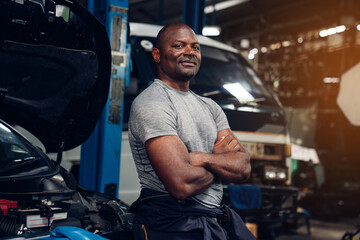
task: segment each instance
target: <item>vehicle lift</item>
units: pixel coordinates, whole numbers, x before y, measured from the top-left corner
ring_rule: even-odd
[[[79,183],[84,187],[111,195],[116,197],[117,187],[119,181],[122,128],[122,109],[124,88],[128,85],[129,81],[130,65],[130,46],[127,42],[128,20],[127,14],[128,6],[128,0],[88,0],[88,10],[95,15],[105,26],[109,36],[111,46],[112,56],[111,79],[110,84],[108,100],[106,104],[96,127],[90,138],[82,145],[79,176]]]

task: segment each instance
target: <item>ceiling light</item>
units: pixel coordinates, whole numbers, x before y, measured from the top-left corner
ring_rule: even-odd
[[[321,37],[325,37],[339,33],[344,32],[346,30],[346,26],[345,25],[341,25],[333,28],[326,29],[319,32],[319,36]]]
[[[324,79],[323,77],[323,82],[326,83],[339,83],[340,79],[336,77],[325,77]]]
[[[215,4],[215,8],[213,5],[206,6],[204,10],[205,14],[207,14],[211,13],[215,11],[218,11],[238,5],[242,3],[248,2],[250,0],[227,0],[229,1],[225,1],[218,3]]]
[[[251,60],[253,60],[255,57],[255,55],[251,53],[248,54],[248,59]]]
[[[248,59],[251,60],[253,60],[254,59],[256,54],[258,53],[258,49],[256,48],[254,48],[250,50],[248,55]]]
[[[271,50],[275,50],[281,48],[281,43],[273,43],[275,44],[271,44],[270,47]]]
[[[289,41],[283,41],[282,44],[283,47],[289,47],[291,44],[291,42]]]
[[[202,35],[207,36],[219,36],[221,31],[221,28],[218,26],[205,26],[202,31]]]
[[[261,51],[262,53],[266,53],[268,49],[265,47],[261,47]]]
[[[360,31],[360,24],[358,25],[357,26],[357,30]]]
[[[248,49],[250,46],[250,40],[248,39],[241,39],[240,43],[240,47],[244,49]]]
[[[250,50],[250,54],[254,54],[254,55],[258,53],[258,49],[256,48],[254,48]]]

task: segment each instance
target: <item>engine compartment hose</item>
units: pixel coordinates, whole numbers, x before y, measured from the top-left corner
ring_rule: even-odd
[[[14,235],[17,235],[19,228],[16,223],[16,219],[13,219],[6,216],[1,216],[0,214],[0,237],[10,236]]]

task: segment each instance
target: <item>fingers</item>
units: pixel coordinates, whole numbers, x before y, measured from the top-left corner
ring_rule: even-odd
[[[241,148],[240,144],[237,144],[233,149],[233,151],[240,151],[241,149]]]
[[[220,140],[215,143],[213,151],[215,153],[222,153],[227,152],[238,151],[242,148],[236,138],[235,140],[234,137],[230,135],[225,135],[227,136],[223,136]]]
[[[217,143],[221,143],[227,136],[222,136],[220,140],[217,141]]]
[[[238,151],[240,149],[240,145],[237,140],[233,139],[229,142],[228,147],[229,151]]]
[[[232,136],[230,135],[225,135],[227,136],[223,136],[220,141],[225,143],[228,144],[233,140]]]

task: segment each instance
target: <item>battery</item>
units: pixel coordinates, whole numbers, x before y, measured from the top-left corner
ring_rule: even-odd
[[[0,208],[3,213],[4,216],[6,216],[8,212],[8,209],[17,208],[17,201],[12,201],[8,200],[0,199]]]
[[[18,220],[16,221],[21,224],[25,224],[27,228],[36,228],[47,227],[51,226],[52,222],[58,220],[62,220],[67,219],[68,215],[68,211],[66,209],[55,207],[47,207],[42,209],[36,208],[16,209],[12,209],[9,211],[9,215],[16,216]]]

